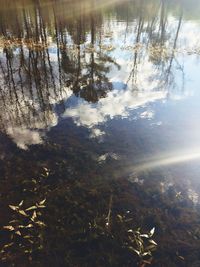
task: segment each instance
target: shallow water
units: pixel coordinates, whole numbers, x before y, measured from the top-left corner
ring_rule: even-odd
[[[189,1],[125,1],[38,1],[2,1],[0,9],[0,143],[1,150],[0,167],[2,183],[0,193],[2,219],[0,223],[2,227],[9,224],[10,219],[16,219],[8,205],[17,205],[22,199],[26,208],[46,198],[44,212],[38,212],[46,226],[42,229],[33,230],[33,243],[24,243],[24,236],[30,235],[24,229],[19,237],[15,230],[3,231],[2,248],[7,243],[12,244],[2,250],[2,266],[30,266],[44,266],[48,263],[52,266],[145,266],[200,266],[198,251],[200,246],[199,183],[200,159],[200,126],[199,122],[200,110],[200,77],[199,73],[200,55],[200,1]],[[145,233],[155,227],[156,251],[144,262],[144,257],[124,250],[129,241],[123,240],[125,233],[116,237],[119,225],[114,225],[115,219],[125,213],[132,219],[137,218],[130,227],[141,227]],[[95,234],[95,245],[91,236],[86,235],[87,229],[93,229],[93,222],[101,227],[101,231]],[[113,238],[120,246],[115,248],[115,244],[111,244],[108,236]],[[108,230],[107,239],[97,239]],[[18,218],[20,224],[29,222]],[[82,237],[83,231],[86,236],[83,243]],[[113,220],[109,229],[110,217]]]

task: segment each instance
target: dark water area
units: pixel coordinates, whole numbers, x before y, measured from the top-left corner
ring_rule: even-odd
[[[79,0],[35,1],[27,0],[7,1],[1,0],[0,11],[0,210],[0,266],[21,266],[118,267],[140,266],[170,267],[179,266],[200,267],[200,119],[200,0],[170,0],[130,0],[125,1],[109,0]]]

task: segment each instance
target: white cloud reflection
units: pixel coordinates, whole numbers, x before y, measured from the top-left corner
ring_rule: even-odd
[[[114,89],[108,93],[106,97],[99,100],[97,104],[92,104],[81,100],[74,106],[67,108],[63,115],[64,118],[69,117],[73,119],[74,123],[78,126],[83,126],[90,129],[90,138],[102,137],[106,133],[98,128],[98,126],[118,116],[122,118],[129,118],[131,110],[146,106],[150,103],[169,98],[176,101],[188,96],[191,89],[179,92],[168,92],[169,88],[165,89],[163,76],[161,74],[158,66],[154,61],[150,59],[149,52],[146,47],[146,41],[143,42],[141,50],[137,54],[138,59],[137,66],[134,65],[135,50],[122,49],[123,46],[134,46],[135,38],[135,33],[130,29],[134,27],[136,22],[130,22],[129,31],[127,33],[127,24],[123,22],[112,21],[112,27],[114,30],[112,34],[112,38],[107,39],[106,44],[115,48],[109,54],[121,68],[117,71],[116,67],[111,67],[107,75],[109,81],[113,83]],[[42,143],[42,130],[48,130],[52,127],[57,125],[58,121],[58,116],[53,108],[63,100],[64,103],[73,93],[72,89],[63,87],[62,91],[59,95],[55,96],[53,88],[49,88],[48,104],[52,107],[48,112],[41,110],[38,105],[38,99],[31,99],[27,94],[24,99],[18,91],[19,102],[21,106],[17,114],[15,104],[11,105],[9,101],[2,105],[0,110],[2,114],[2,123],[6,132],[20,148],[27,149],[28,145],[37,144]],[[200,38],[199,27],[196,23],[184,21],[180,31],[177,46],[177,50],[181,49],[181,51],[192,49],[198,46]],[[57,66],[57,52],[55,43],[51,43],[49,48],[50,58],[54,72],[54,76],[59,77],[59,72]],[[151,120],[154,116],[154,112],[148,109],[143,111],[139,114],[139,118]],[[176,34],[177,22],[172,16],[169,20],[168,31]],[[166,42],[166,50],[170,50],[173,45],[173,33],[171,39]],[[18,123],[31,114],[33,105],[35,109],[27,125],[27,120],[23,123]],[[109,33],[110,27],[110,22],[104,22],[104,31]],[[179,86],[181,82],[177,82],[178,78],[177,72],[173,69],[172,73],[176,75],[175,79]],[[163,122],[157,122],[156,125],[161,125]],[[9,123],[10,119],[12,113],[12,123]],[[4,85],[0,83],[2,89]],[[145,41],[145,32],[143,36]],[[85,53],[88,58],[89,54]],[[2,81],[4,77],[0,77]],[[185,53],[184,56],[189,54]]]
[[[92,132],[90,136],[93,137],[98,135],[94,134],[97,125],[104,123],[110,119],[119,116],[122,118],[126,118],[130,116],[130,111],[137,108],[145,106],[150,103],[159,100],[169,99],[177,101],[191,95],[191,88],[187,88],[183,91],[177,90],[168,91],[174,87],[168,83],[166,89],[165,78],[167,81],[171,75],[167,73],[168,69],[168,66],[163,74],[155,62],[151,61],[149,53],[146,49],[145,43],[141,44],[141,48],[137,55],[138,59],[137,66],[134,66],[134,61],[135,51],[132,49],[122,49],[122,47],[133,47],[134,41],[134,36],[133,32],[127,34],[126,29],[127,25],[123,22],[112,22],[112,28],[115,29],[113,33],[112,38],[106,41],[106,45],[110,45],[115,48],[110,53],[111,56],[116,59],[116,63],[121,67],[118,72],[115,67],[111,68],[108,74],[109,80],[113,83],[114,89],[113,91],[108,93],[106,98],[100,99],[96,105],[81,101],[76,106],[68,108],[62,117],[71,117],[77,126],[84,126],[90,128]],[[197,41],[200,37],[199,32],[199,28],[197,24],[192,22],[183,21],[182,24],[177,44],[177,51],[181,50],[183,52],[188,49],[196,47]],[[169,25],[168,29],[172,34],[166,44],[166,49],[171,57],[173,43],[178,24],[178,22],[174,17],[169,17]],[[182,87],[182,71],[175,69],[171,69],[171,73],[175,75],[173,78],[177,88]],[[138,116],[141,118],[151,119],[155,116],[152,110],[145,110]],[[132,22],[129,27],[133,27],[135,22]],[[119,88],[117,88],[119,84],[124,85]],[[126,35],[125,39],[121,36]],[[163,124],[160,121],[158,125]],[[177,53],[177,57],[181,54]],[[105,29],[107,26],[105,23]]]
[[[123,118],[128,118],[130,110],[143,106],[151,102],[162,99],[166,98],[166,92],[161,91],[161,92],[152,91],[140,92],[136,92],[128,89],[119,91],[117,90],[110,91],[105,99],[100,99],[96,106],[92,104],[84,102],[81,102],[75,107],[68,108],[65,112],[63,116],[66,117],[72,117],[76,125],[80,126],[84,126],[90,128],[97,126],[98,124],[105,123],[107,120],[112,119],[117,116],[121,116]]]
[[[101,137],[106,134],[104,133],[106,132],[99,130],[101,129],[95,128],[93,128],[90,135],[90,138],[94,138]]]
[[[16,144],[18,147],[25,150],[28,149],[28,146],[37,144],[41,144],[42,143],[42,139],[40,133],[37,131],[32,130],[24,128],[24,129],[20,127],[8,127],[7,132],[8,134]]]

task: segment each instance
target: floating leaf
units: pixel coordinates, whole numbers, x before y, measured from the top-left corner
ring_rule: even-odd
[[[130,246],[128,247],[129,249],[130,250],[134,252],[138,255],[140,256],[141,255],[140,251],[137,250]]]
[[[149,235],[147,234],[141,234],[140,237],[150,238],[149,237]]]
[[[149,260],[143,260],[142,262],[150,265],[152,262],[152,258]]]
[[[3,226],[3,229],[11,231],[15,230],[16,229],[12,226]]]
[[[11,247],[14,243],[15,242],[10,242],[12,243],[6,244],[5,243],[4,248],[6,248]]]
[[[8,222],[10,223],[13,224],[11,223],[16,223],[20,221],[17,220],[12,220]]]
[[[27,254],[28,253],[32,253],[28,250],[23,251]]]
[[[46,226],[44,222],[40,221],[34,222],[37,224],[40,226],[41,226],[45,227]]]
[[[33,210],[38,208],[36,206],[32,206],[26,209],[26,211],[28,211]]]
[[[149,251],[147,252],[142,253],[142,256],[147,256],[147,255],[151,256],[151,252]]]
[[[41,201],[40,200],[39,205],[43,205],[46,201],[46,199],[45,199]]]
[[[156,246],[157,246],[157,243],[153,240],[149,240],[150,243]]]
[[[28,215],[22,210],[17,211],[22,215],[27,217]]]
[[[22,206],[24,201],[22,200],[19,204],[18,206],[21,207]]]
[[[15,211],[18,209],[18,206],[10,205],[9,206],[10,208]]]
[[[119,214],[118,213],[117,217],[120,221],[121,223],[123,221],[123,217]]]
[[[16,231],[15,233],[20,236],[21,236],[21,232],[20,231]]]
[[[32,216],[31,219],[33,221],[36,219],[37,215],[36,211],[34,211]]]
[[[31,236],[27,235],[22,237],[25,239],[29,239],[33,237]]]
[[[153,244],[148,246],[144,249],[151,251],[155,250],[156,249],[155,244],[154,246]]]
[[[18,228],[25,228],[25,226],[23,225],[19,225]]]
[[[47,206],[43,205],[37,205],[39,209],[40,208],[45,208]]]
[[[29,225],[25,226],[25,228],[32,228],[34,226],[31,224],[27,224]]]
[[[43,168],[44,170],[47,177],[49,174],[49,169],[45,167]]]
[[[154,236],[153,235],[155,231],[155,227],[153,228],[152,228],[150,232],[150,236]]]

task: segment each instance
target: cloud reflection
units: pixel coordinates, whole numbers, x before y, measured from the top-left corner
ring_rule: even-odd
[[[13,139],[19,147],[26,149],[28,145],[42,143],[42,132],[48,131],[52,127],[57,125],[60,117],[71,117],[76,125],[90,128],[90,138],[102,137],[105,133],[97,126],[117,117],[134,119],[130,115],[132,110],[142,107],[156,101],[169,98],[177,100],[181,98],[185,91],[180,89],[177,96],[174,87],[181,88],[182,78],[184,74],[184,67],[178,53],[179,49],[193,48],[199,39],[199,27],[194,23],[182,20],[182,16],[175,18],[166,9],[165,14],[167,22],[162,30],[159,26],[159,21],[163,19],[158,9],[151,4],[142,6],[139,0],[135,6],[130,2],[130,14],[124,14],[121,8],[114,11],[116,19],[103,12],[105,6],[119,2],[118,0],[113,0],[96,2],[86,0],[70,3],[66,2],[67,6],[73,8],[63,9],[63,5],[53,1],[31,4],[30,9],[24,4],[23,15],[17,4],[12,12],[2,11],[3,20],[8,17],[10,23],[3,25],[1,31],[0,54],[0,85],[1,129]],[[154,112],[148,108],[141,113],[138,118],[153,119]],[[76,101],[68,105],[73,97],[77,97]],[[37,16],[39,16],[41,25],[37,25]],[[29,31],[30,36],[25,37]],[[18,24],[14,23],[19,19]],[[188,55],[186,50],[184,55]]]
[[[76,125],[91,128],[99,124],[104,123],[108,120],[113,118],[117,116],[120,116],[126,119],[129,115],[130,110],[143,106],[151,102],[158,100],[164,99],[166,96],[166,92],[157,92],[153,91],[141,92],[135,92],[129,89],[119,91],[115,90],[109,92],[106,98],[100,100],[95,106],[91,104],[85,102],[81,102],[75,107],[68,108],[64,113],[63,117],[72,117]]]
[[[7,132],[18,147],[25,150],[31,145],[40,144],[42,143],[42,139],[40,133],[37,131],[32,130],[28,129],[24,129],[17,127],[8,127]]]

